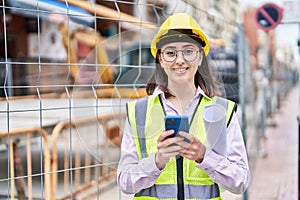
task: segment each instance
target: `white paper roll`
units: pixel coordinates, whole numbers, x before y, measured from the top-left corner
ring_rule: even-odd
[[[204,124],[206,132],[206,136],[208,145],[208,148],[213,150],[217,153],[223,156],[226,156],[227,143],[226,140],[226,110],[224,106],[217,104],[213,104],[205,107],[204,106],[203,114]]]

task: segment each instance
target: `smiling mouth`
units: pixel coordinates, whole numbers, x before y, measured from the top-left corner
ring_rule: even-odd
[[[188,67],[184,68],[173,68],[172,70],[176,72],[183,72],[189,69]]]

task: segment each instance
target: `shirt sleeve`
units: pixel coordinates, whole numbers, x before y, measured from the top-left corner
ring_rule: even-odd
[[[222,188],[234,193],[243,193],[249,185],[250,177],[250,173],[249,169],[247,156],[243,138],[239,123],[235,112],[227,129],[227,156],[225,157],[218,154],[216,152],[207,150],[204,157],[203,161],[199,164],[197,164],[197,167],[205,171],[209,175],[212,180],[218,184]]]
[[[139,161],[138,157],[135,144],[134,139],[130,125],[127,119],[126,121],[122,140],[121,151],[121,156],[118,167],[117,174],[117,180],[120,190],[126,194],[132,194],[136,193],[142,189],[147,188],[153,185],[159,176],[161,172],[157,167],[155,163],[155,154],[150,155],[147,157],[140,160]]]

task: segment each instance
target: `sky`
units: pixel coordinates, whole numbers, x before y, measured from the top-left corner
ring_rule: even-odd
[[[283,25],[279,25],[275,30],[276,30],[276,42],[277,46],[286,46],[292,48],[293,50],[296,61],[299,63],[299,50],[297,45],[297,41],[299,37],[299,24],[281,24]]]

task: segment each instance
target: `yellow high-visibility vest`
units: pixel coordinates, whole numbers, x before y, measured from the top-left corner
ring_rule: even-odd
[[[210,177],[202,170],[196,167],[196,162],[178,156],[173,158],[167,163],[164,171],[160,175],[153,186],[144,189],[135,194],[135,199],[151,200],[158,199],[175,200],[180,192],[184,193],[184,199],[207,199],[218,200],[222,199],[220,195],[220,189],[218,185],[212,181]],[[157,140],[159,136],[165,128],[164,121],[165,112],[159,96],[150,96],[142,98],[132,101],[127,104],[127,111],[129,122],[131,126],[137,151],[138,157],[140,160],[157,151]],[[206,137],[202,113],[205,106],[216,103],[223,105],[227,110],[226,119],[227,127],[230,122],[232,116],[236,109],[236,104],[233,102],[220,97],[215,97],[211,99],[202,96],[191,120],[190,125],[189,133],[197,137],[202,143],[206,144]],[[178,178],[180,172],[182,179]]]

